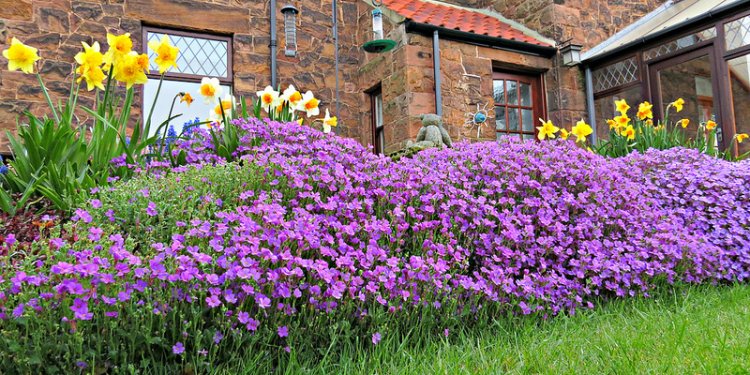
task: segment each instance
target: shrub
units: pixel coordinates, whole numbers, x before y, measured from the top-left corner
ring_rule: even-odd
[[[144,368],[156,363],[182,366],[197,371],[238,361],[238,348],[257,353],[261,366],[285,355],[285,348],[335,351],[336,340],[369,340],[375,333],[398,332],[398,327],[423,325],[437,333],[455,324],[466,324],[508,313],[549,315],[589,307],[600,298],[642,295],[661,283],[742,280],[748,263],[734,261],[747,253],[748,224],[743,220],[705,241],[704,237],[724,220],[722,215],[704,215],[707,224],[675,209],[680,199],[690,199],[692,190],[671,201],[657,188],[661,182],[645,183],[626,161],[643,166],[644,176],[657,176],[682,162],[674,154],[649,153],[633,159],[609,160],[576,147],[570,142],[516,142],[461,144],[450,150],[429,150],[399,162],[375,155],[352,140],[329,136],[307,127],[252,119],[235,122],[242,133],[240,164],[224,164],[211,153],[209,134],[176,144],[187,160],[203,164],[171,171],[154,162],[150,174],[99,193],[87,208],[78,209],[63,239],[56,233],[35,243],[25,257],[14,252],[13,244],[0,251],[0,310],[5,318],[0,334],[0,363],[28,372],[41,371],[37,357],[60,364],[62,370],[73,371],[76,361],[84,361],[102,371]],[[728,190],[707,189],[701,199],[737,194],[724,210],[747,199],[746,190],[728,181]],[[716,173],[726,165],[718,163],[709,187],[745,175],[739,171]],[[729,230],[740,241],[733,245],[718,240]],[[709,256],[726,252],[736,257]]]

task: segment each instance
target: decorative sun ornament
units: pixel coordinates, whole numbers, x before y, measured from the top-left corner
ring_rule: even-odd
[[[464,126],[470,130],[473,130],[475,126],[477,129],[477,139],[479,139],[481,135],[482,128],[487,125],[487,120],[489,116],[488,109],[487,111],[488,104],[485,103],[483,107],[481,103],[476,103],[476,110],[472,112],[467,112],[465,115],[466,120]]]

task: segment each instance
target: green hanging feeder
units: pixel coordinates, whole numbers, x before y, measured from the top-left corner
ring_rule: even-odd
[[[387,52],[396,47],[397,43],[393,40],[384,38],[383,27],[383,14],[380,8],[382,1],[377,1],[373,0],[373,5],[377,6],[372,12],[372,19],[374,40],[367,42],[362,46],[364,50],[369,53],[382,53]]]

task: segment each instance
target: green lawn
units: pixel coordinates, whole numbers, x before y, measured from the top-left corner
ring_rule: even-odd
[[[367,374],[491,374],[505,373],[586,374],[750,374],[750,285],[730,287],[682,287],[672,292],[665,292],[653,299],[635,299],[612,302],[573,316],[559,317],[543,322],[535,318],[509,318],[496,321],[493,325],[450,334],[450,339],[426,338],[417,334],[405,339],[384,333],[382,342],[372,350],[341,349],[335,359],[313,364],[296,361],[293,352],[289,362],[284,364],[286,373]]]

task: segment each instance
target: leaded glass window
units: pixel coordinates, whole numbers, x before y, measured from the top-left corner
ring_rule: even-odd
[[[199,91],[202,77],[217,78],[220,82],[221,98],[232,94],[232,68],[231,64],[232,44],[232,37],[187,32],[185,31],[145,27],[143,36],[146,42],[143,44],[144,52],[148,53],[151,62],[148,82],[143,87],[143,114],[149,114],[153,105],[152,123],[159,124],[171,115],[181,115],[169,123],[179,135],[188,122],[205,122],[218,103],[205,103],[200,96]],[[171,43],[179,49],[176,68],[172,67],[165,74],[162,82],[155,63],[156,53],[148,46],[148,42],[161,40],[164,36],[168,37]],[[171,103],[180,92],[186,92],[196,99],[191,105],[179,102]],[[152,133],[157,130],[152,126]]]
[[[592,72],[595,92],[600,92],[634,82],[638,81],[639,77],[639,73],[638,62],[634,56],[597,69]]]
[[[708,40],[712,39],[716,37],[716,27],[711,27],[703,30],[660,45],[644,51],[643,56],[645,60],[650,60],[661,56],[666,55]]]
[[[163,32],[155,30],[146,32],[148,42],[161,40],[165,35],[169,38],[171,43],[179,49],[179,54],[177,62],[178,67],[169,72],[189,75],[213,77],[224,79],[230,79],[230,57],[231,47],[228,38],[208,36],[178,32]],[[155,71],[159,69],[153,60],[156,56],[156,52],[148,48],[148,54],[152,61],[150,70]]]
[[[725,33],[726,49],[729,51],[750,44],[750,16],[745,16],[745,17],[732,21],[728,22],[724,25]]]

